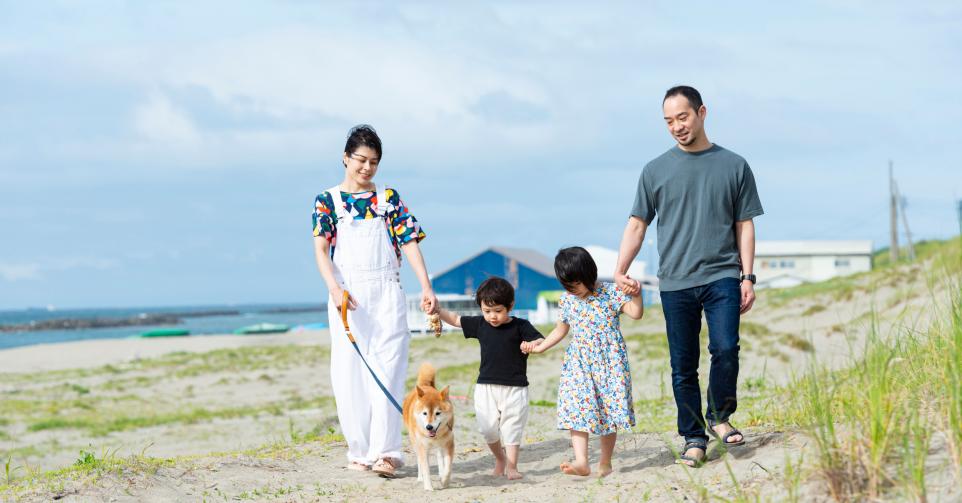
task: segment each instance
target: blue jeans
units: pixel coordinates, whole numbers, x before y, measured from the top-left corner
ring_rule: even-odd
[[[672,387],[678,413],[677,420],[678,433],[688,441],[702,441],[707,443],[706,426],[703,416],[698,371],[700,355],[700,337],[702,311],[707,321],[709,340],[708,349],[711,355],[708,393],[708,408],[704,418],[718,423],[726,421],[737,408],[736,387],[739,365],[739,329],[741,292],[739,279],[724,278],[705,285],[677,291],[660,292],[665,319],[672,372]]]

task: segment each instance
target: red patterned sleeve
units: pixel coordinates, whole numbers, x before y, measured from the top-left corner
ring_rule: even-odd
[[[419,242],[424,239],[426,235],[415,217],[401,199],[397,191],[389,188],[386,192],[387,198],[392,209],[390,214],[391,218],[391,232],[398,247],[413,241]]]

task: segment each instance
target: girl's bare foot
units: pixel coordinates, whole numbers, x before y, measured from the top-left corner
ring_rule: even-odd
[[[523,475],[515,468],[507,467],[505,473],[509,480],[516,480],[522,478]]]
[[[598,476],[601,478],[605,477],[609,475],[613,472],[612,464],[605,464],[599,463],[598,468]]]
[[[496,458],[496,462],[495,467],[492,473],[493,476],[497,477],[501,477],[505,475],[506,460],[503,458]]]
[[[587,463],[583,464],[574,464],[565,462],[560,464],[560,468],[563,473],[569,475],[586,476],[590,475],[590,468]]]

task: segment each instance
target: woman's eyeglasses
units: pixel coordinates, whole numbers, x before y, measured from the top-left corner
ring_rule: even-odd
[[[350,158],[360,162],[363,164],[368,162],[371,166],[376,167],[379,162],[379,158],[368,158],[362,155],[353,153],[349,155]]]

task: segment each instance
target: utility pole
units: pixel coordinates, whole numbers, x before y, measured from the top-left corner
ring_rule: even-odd
[[[890,203],[890,259],[893,264],[898,261],[899,257],[898,237],[897,228],[897,201],[896,192],[894,184],[893,166],[893,162],[889,160]]]
[[[962,199],[960,199],[957,203],[958,216],[958,220],[960,232],[960,240],[962,240]]]
[[[905,208],[906,206],[905,200],[900,193],[897,182],[893,183],[896,197],[899,203],[899,211],[901,214],[902,221],[907,243],[909,261],[915,261],[915,255],[914,246],[911,233],[907,219]]]

